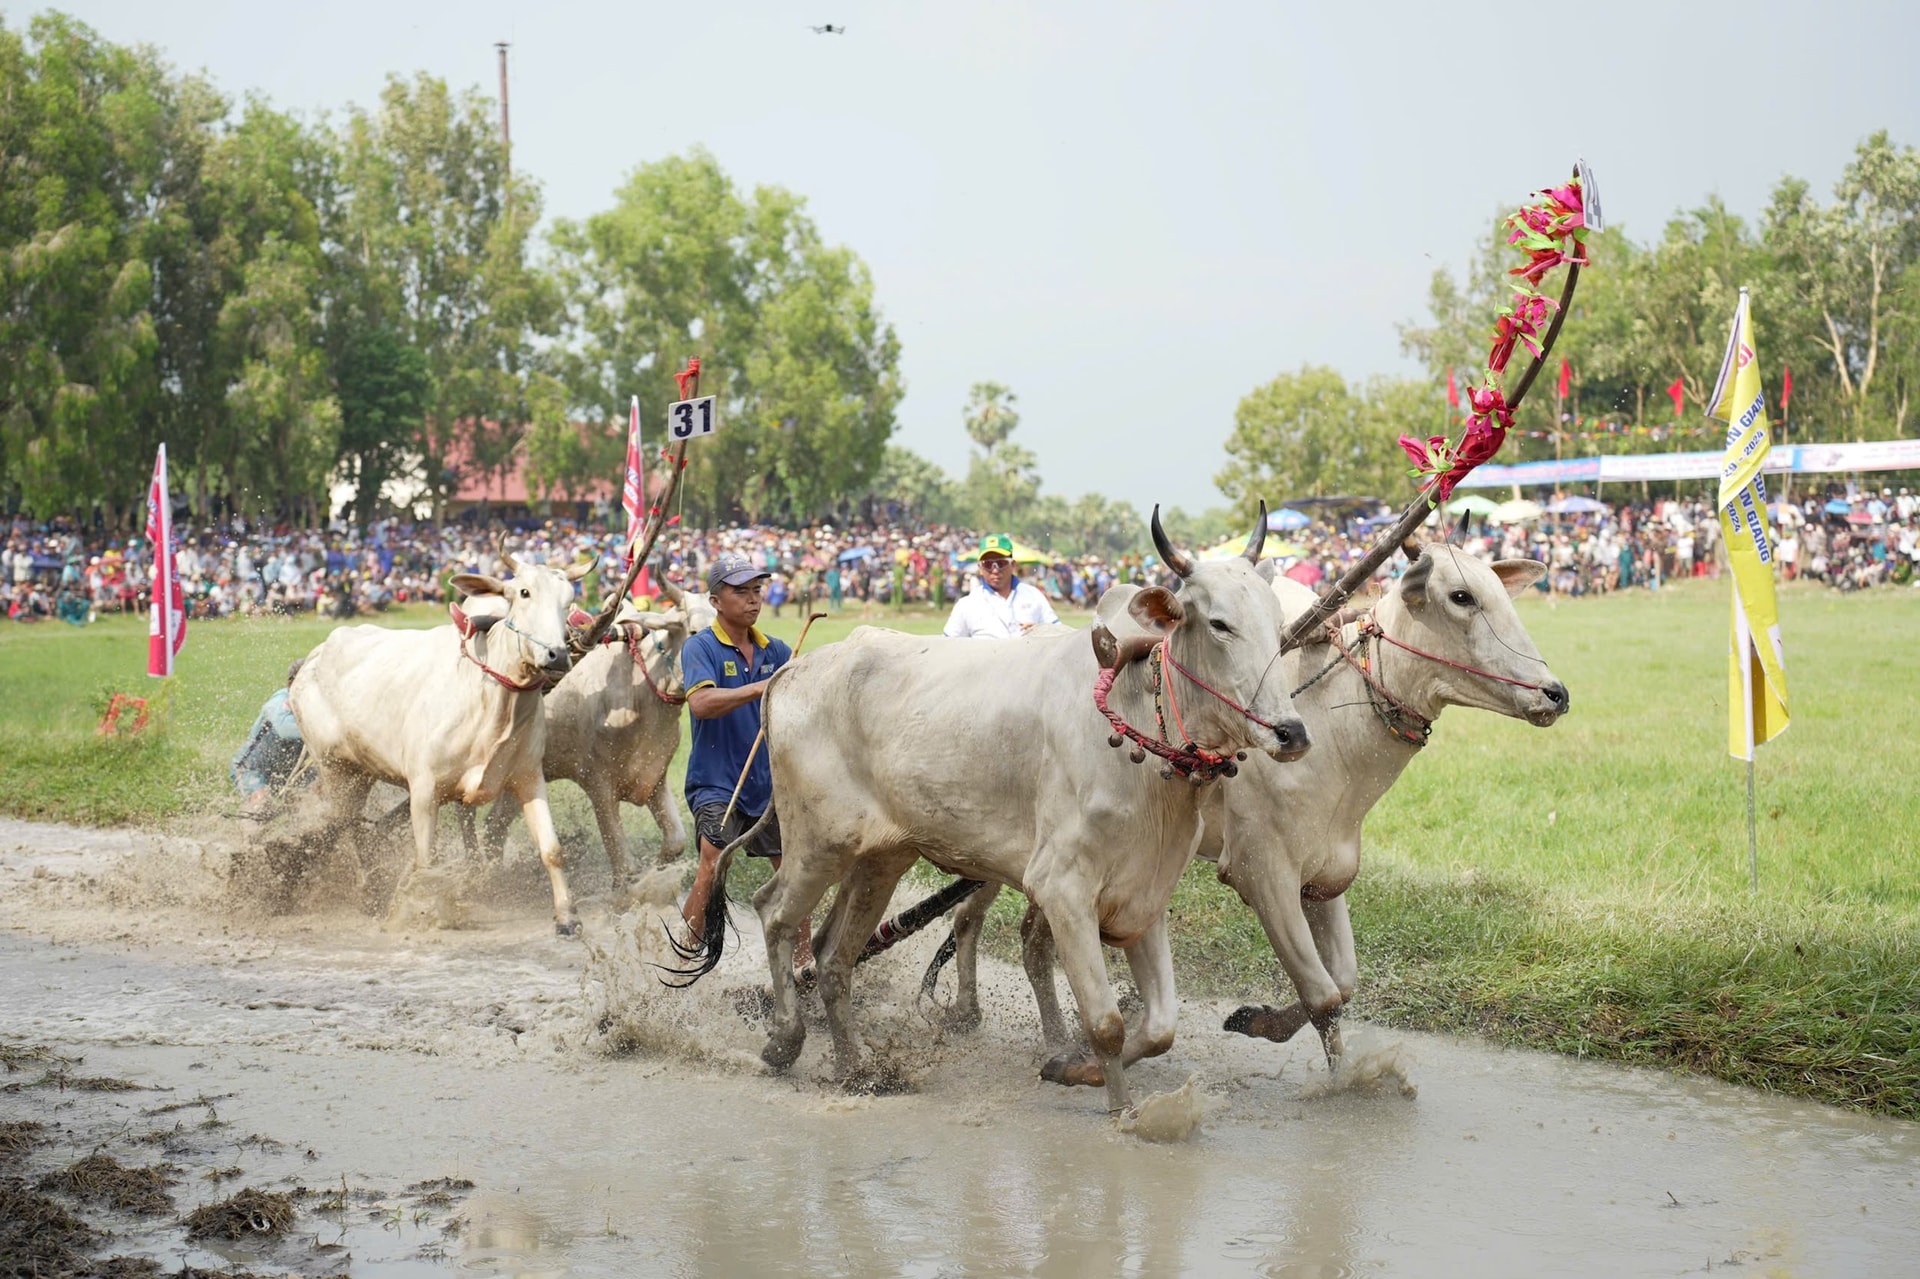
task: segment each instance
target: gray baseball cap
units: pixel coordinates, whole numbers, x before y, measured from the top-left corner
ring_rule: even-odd
[[[707,571],[707,583],[710,594],[716,592],[722,584],[740,586],[769,577],[769,572],[755,566],[748,557],[737,552],[722,552],[714,561]]]

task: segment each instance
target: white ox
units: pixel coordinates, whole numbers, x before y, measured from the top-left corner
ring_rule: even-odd
[[[875,631],[808,655],[774,677],[763,706],[785,860],[754,900],[767,938],[775,1023],[762,1057],[777,1070],[792,1064],[805,1040],[792,964],[796,930],[830,886],[842,885],[817,944],[819,980],[841,1078],[855,1074],[861,1055],[849,1016],[852,966],[905,870],[922,856],[952,873],[1016,887],[1048,912],[1086,1036],[1102,1065],[1112,1108],[1131,1104],[1123,1067],[1170,1045],[1177,1011],[1165,917],[1170,896],[1198,841],[1204,787],[1108,747],[1114,728],[1095,705],[1096,678],[1104,675],[1092,644],[1073,638],[986,644]],[[1253,567],[1266,526],[1263,507],[1246,558],[1196,565],[1168,545],[1155,511],[1151,529],[1163,560],[1185,580],[1180,594],[1150,586],[1133,596],[1130,616],[1165,642],[1170,707],[1193,740],[1219,757],[1260,750],[1276,760],[1297,758],[1310,744],[1279,673],[1279,603]],[[1122,654],[1108,704],[1132,726],[1151,732],[1156,721],[1151,662]],[[1123,948],[1146,1005],[1142,1023],[1128,1033],[1105,968],[1102,943]],[[706,940],[709,967],[725,932],[710,911]]]
[[[291,687],[290,703],[319,774],[334,825],[358,824],[368,791],[376,780],[408,789],[417,874],[431,866],[439,805],[451,801],[475,806],[510,792],[521,803],[552,884],[556,930],[570,936],[578,927],[549,810],[542,767],[546,730],[541,691],[570,669],[565,628],[575,580],[591,566],[581,565],[564,574],[548,567],[515,563],[501,556],[505,579],[474,573],[455,574],[451,583],[487,614],[471,617],[456,608],[456,625],[404,632],[366,625],[336,629],[310,654]]]
[[[657,861],[663,865],[678,858],[687,846],[687,833],[675,797],[663,782],[680,742],[685,692],[680,660],[687,639],[713,623],[715,612],[706,597],[679,589],[660,573],[657,577],[669,608],[659,611],[624,610],[604,643],[583,657],[546,700],[546,743],[543,770],[548,782],[565,779],[580,785],[592,806],[615,878],[616,893],[632,881],[631,860],[619,809],[620,801],[648,807],[662,835]],[[489,811],[483,840],[489,853],[497,857],[518,807],[505,796]]]
[[[1226,1029],[1281,1041],[1311,1022],[1319,1029],[1331,1058],[1340,1051],[1336,1016],[1355,991],[1357,964],[1345,893],[1359,871],[1363,820],[1421,749],[1426,727],[1448,706],[1476,707],[1548,727],[1569,707],[1569,696],[1529,637],[1510,598],[1539,579],[1546,567],[1533,560],[1509,560],[1487,565],[1446,545],[1429,545],[1371,611],[1371,621],[1386,638],[1361,643],[1363,619],[1345,623],[1341,641],[1368,669],[1365,675],[1328,643],[1313,644],[1287,654],[1284,677],[1316,746],[1307,760],[1283,767],[1253,759],[1236,782],[1213,797],[1198,857],[1217,862],[1219,876],[1253,908],[1300,999],[1287,1009],[1245,1006],[1229,1017]],[[1054,987],[1046,920],[1031,908],[1022,926],[1023,955],[1050,1047],[1068,1039]],[[975,967],[981,922],[997,890],[990,885],[955,910],[959,989],[952,1017],[963,1026],[979,1021]],[[1315,604],[1310,589],[1282,577],[1272,584],[1289,622]],[[1067,1082],[1098,1083],[1101,1071],[1091,1062],[1056,1070]]]

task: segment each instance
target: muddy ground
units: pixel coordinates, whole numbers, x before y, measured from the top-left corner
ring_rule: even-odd
[[[1331,1077],[1312,1044],[1277,1046],[1222,1034],[1223,1003],[1186,1001],[1174,1054],[1136,1067],[1136,1092],[1157,1095],[1172,1143],[1154,1143],[1104,1114],[1102,1093],[1044,1085],[1025,979],[1001,964],[985,973],[986,1025],[958,1034],[916,991],[935,931],[862,970],[861,1026],[896,1094],[849,1095],[829,1082],[821,1032],[789,1076],[767,1076],[757,1059],[764,1032],[742,1013],[765,965],[749,916],[720,970],[688,992],[662,987],[659,908],[615,912],[596,847],[579,849],[583,937],[553,937],[545,876],[518,840],[505,867],[450,871],[397,928],[367,914],[354,876],[320,858],[293,883],[235,863],[242,827],[213,825],[161,835],[0,822],[0,1174],[8,1222],[30,1216],[47,1254],[7,1252],[0,1274],[570,1275],[810,1273],[1682,1274],[1737,1265],[1746,1273],[1873,1275],[1904,1270],[1920,1245],[1920,1129],[1689,1079],[1353,1025],[1347,1066]]]

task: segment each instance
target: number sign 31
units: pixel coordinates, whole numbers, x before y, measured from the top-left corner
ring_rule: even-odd
[[[671,437],[678,442],[695,437],[712,435],[717,429],[718,423],[715,405],[716,396],[711,395],[677,402],[670,405],[668,411],[668,426]]]

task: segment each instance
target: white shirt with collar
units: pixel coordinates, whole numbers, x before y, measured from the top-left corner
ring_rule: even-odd
[[[1004,597],[983,582],[977,583],[973,591],[956,602],[943,631],[946,637],[1004,639],[1021,637],[1026,626],[1056,624],[1058,618],[1046,597],[1039,589],[1016,578],[1010,593]]]

